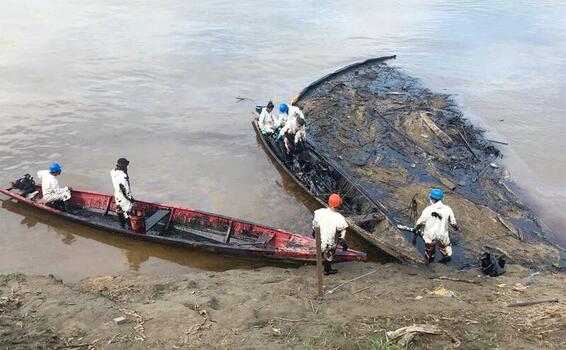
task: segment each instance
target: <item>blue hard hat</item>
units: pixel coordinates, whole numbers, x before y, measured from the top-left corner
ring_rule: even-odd
[[[287,104],[283,103],[279,105],[279,109],[280,113],[286,113],[288,110],[289,109]]]
[[[49,169],[50,173],[56,173],[61,171],[62,170],[62,166],[58,163],[54,162],[49,165]]]
[[[429,196],[432,199],[438,200],[442,200],[444,198],[444,194],[443,191],[437,188],[435,188],[430,191]]]

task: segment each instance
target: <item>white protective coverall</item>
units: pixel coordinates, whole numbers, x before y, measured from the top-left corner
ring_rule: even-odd
[[[343,215],[329,208],[322,208],[315,211],[312,224],[313,228],[319,228],[321,237],[321,247],[324,257],[328,261],[332,261],[334,252],[337,246],[336,236],[338,232],[340,239],[345,240],[346,232],[348,225]]]
[[[452,210],[449,206],[443,204],[442,201],[438,201],[425,208],[416,223],[416,225],[424,224],[423,237],[425,244],[432,244],[437,240],[440,244],[442,253],[447,256],[451,256],[452,252],[449,235],[448,224],[457,225],[456,219]],[[434,216],[433,213],[439,214]]]
[[[294,135],[294,143],[296,144],[299,142],[304,140],[306,136],[306,126],[297,126],[296,118],[292,118],[287,121],[284,127],[280,130],[280,134],[284,139],[285,146],[288,152],[290,151],[291,147],[289,144],[289,140],[284,134],[289,133],[290,135]]]
[[[285,125],[288,121],[298,117],[302,118],[306,120],[304,115],[302,111],[297,107],[296,106],[288,105],[288,112],[286,113],[279,114],[279,119],[275,122],[279,125]]]
[[[125,218],[129,218],[129,212],[133,209],[133,204],[130,199],[132,198],[129,180],[128,175],[124,171],[115,169],[110,172],[112,180],[113,185],[115,192],[114,194],[116,205],[122,209]],[[122,184],[125,190],[126,196],[125,196],[120,187]]]
[[[267,111],[267,108],[264,107],[261,112],[258,120],[258,124],[260,128],[261,131],[265,133],[272,133],[274,132],[275,124],[276,121],[272,113]]]
[[[65,201],[69,200],[71,197],[71,192],[68,187],[61,188],[58,181],[55,176],[50,173],[49,170],[42,170],[37,173],[38,178],[41,182],[42,188],[42,198],[44,203],[49,203],[60,200]]]

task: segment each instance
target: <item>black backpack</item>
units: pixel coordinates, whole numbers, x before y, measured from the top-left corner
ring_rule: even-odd
[[[19,179],[13,184],[12,188],[21,190],[23,196],[35,191],[36,189],[36,185],[33,177],[29,174],[25,174],[24,176]]]
[[[481,269],[483,273],[492,277],[496,277],[501,275],[505,273],[505,269],[504,268],[505,264],[505,260],[501,257],[496,258],[496,257],[492,255],[488,252],[484,252],[480,258]]]

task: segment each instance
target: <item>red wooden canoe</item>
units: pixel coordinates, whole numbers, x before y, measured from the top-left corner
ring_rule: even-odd
[[[234,256],[293,262],[316,262],[315,240],[313,238],[237,219],[210,213],[167,205],[137,201],[135,207],[145,210],[145,233],[137,233],[120,227],[115,211],[115,203],[112,195],[87,191],[72,190],[72,208],[70,213],[43,204],[38,200],[27,199],[19,194],[17,190],[12,191],[0,188],[0,192],[17,201],[61,217],[110,232],[137,239],[204,250]],[[353,250],[343,251],[339,248],[335,257],[335,262],[356,261],[365,260],[367,254]],[[41,198],[41,186],[36,186],[40,194],[34,198]]]

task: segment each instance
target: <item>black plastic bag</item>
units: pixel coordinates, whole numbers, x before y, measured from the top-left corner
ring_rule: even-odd
[[[25,174],[22,178],[18,179],[13,185],[12,188],[20,190],[24,196],[36,190],[36,185],[33,177],[29,174]]]
[[[480,266],[483,273],[492,277],[496,277],[501,275],[505,273],[505,260],[501,257],[497,257],[497,258],[488,252],[484,252],[480,258]]]

